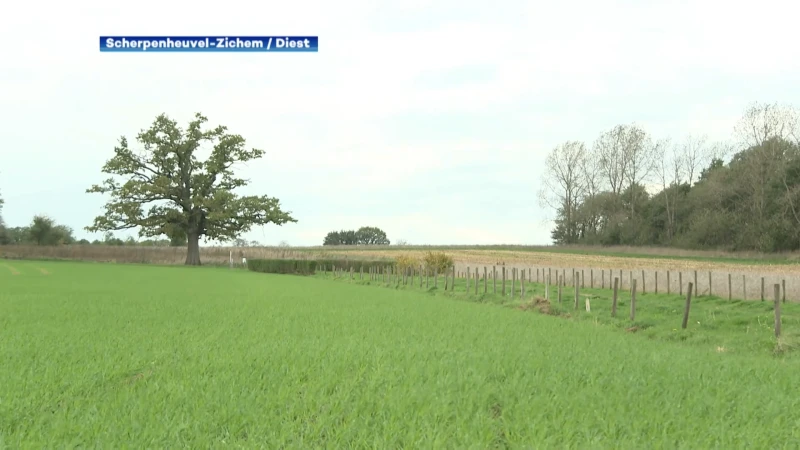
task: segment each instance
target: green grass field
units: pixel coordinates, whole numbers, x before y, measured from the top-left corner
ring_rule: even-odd
[[[660,327],[656,324],[635,334],[620,332],[616,324],[579,313],[572,320],[485,303],[506,303],[488,296],[480,301],[457,301],[439,292],[379,288],[313,277],[267,275],[238,270],[76,263],[0,261],[0,447],[19,448],[86,447],[119,448],[581,448],[641,449],[646,448],[791,448],[800,438],[800,398],[796,394],[798,359],[772,354],[769,338],[755,333],[753,346],[730,343],[731,352],[717,352],[714,341],[649,339],[639,335]],[[734,335],[735,325],[704,331],[706,336]],[[591,315],[604,315],[598,299]]]
[[[613,330],[633,333],[651,339],[675,342],[714,350],[720,352],[759,356],[772,355],[787,359],[800,358],[800,304],[793,302],[783,302],[781,306],[782,333],[780,339],[775,338],[774,290],[767,285],[767,298],[763,301],[747,301],[703,295],[693,297],[687,329],[681,329],[688,285],[680,295],[675,292],[665,294],[662,289],[661,294],[643,293],[639,286],[636,298],[634,321],[630,320],[631,306],[631,292],[627,289],[618,290],[617,317],[611,317],[613,290],[599,288],[599,279],[594,289],[583,286],[579,290],[579,308],[575,308],[575,286],[562,286],[562,299],[559,304],[557,285],[550,286],[550,302],[541,302],[546,296],[544,284],[525,282],[525,298],[521,294],[521,284],[517,280],[512,293],[512,281],[507,279],[505,296],[502,295],[502,282],[499,278],[495,284],[490,277],[485,284],[481,278],[476,293],[474,279],[456,278],[454,287],[445,288],[445,277],[439,276],[438,289],[434,289],[433,276],[423,282],[417,277],[413,280],[381,275],[380,279],[370,281],[367,273],[362,281],[358,275],[328,273],[317,273],[316,277],[341,282],[411,291],[430,291],[457,300],[491,304],[525,310],[530,310],[575,321],[585,322]],[[585,302],[589,298],[591,311],[586,313]]]

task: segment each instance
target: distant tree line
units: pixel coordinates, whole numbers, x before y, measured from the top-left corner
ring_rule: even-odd
[[[332,231],[327,234],[323,241],[323,246],[350,245],[389,245],[390,243],[385,232],[377,227],[366,226],[355,230],[350,230]]]
[[[774,252],[800,250],[800,111],[788,105],[754,103],[748,107],[734,129],[735,138],[730,142],[709,143],[705,136],[690,136],[678,141],[667,139],[655,140],[637,124],[617,126],[601,134],[590,147],[581,142],[569,141],[555,147],[548,156],[540,197],[542,205],[551,207],[557,214],[551,236],[555,244],[658,246]]]
[[[68,245],[102,245],[125,246],[186,246],[186,241],[179,238],[171,239],[157,239],[137,240],[129,236],[124,240],[117,237],[111,232],[106,232],[102,240],[97,239],[93,241],[75,238],[73,229],[65,225],[58,224],[51,218],[41,215],[36,215],[28,226],[10,227],[0,224],[0,245],[40,245],[45,246]]]

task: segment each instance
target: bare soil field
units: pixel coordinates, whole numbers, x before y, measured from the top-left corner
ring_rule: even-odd
[[[643,284],[646,292],[666,292],[668,276],[670,292],[684,291],[690,281],[694,283],[697,271],[697,294],[727,297],[730,285],[732,299],[761,299],[763,282],[766,297],[771,299],[773,283],[785,284],[786,301],[800,301],[800,263],[767,264],[763,260],[749,265],[746,261],[682,259],[678,254],[673,257],[660,253],[652,257],[609,255],[588,252],[584,253],[462,248],[441,249],[454,259],[457,272],[462,275],[469,269],[473,275],[476,267],[482,277],[484,266],[490,276],[495,265],[499,275],[504,265],[509,276],[512,268],[526,271],[526,278],[541,281],[545,281],[544,274],[549,273],[555,285],[557,272],[564,275],[567,285],[572,285],[572,269],[584,274],[584,286],[609,287],[611,278],[619,276],[623,288],[628,289],[635,278],[640,292]],[[185,247],[129,247],[86,245],[52,247],[36,246],[0,246],[0,258],[27,259],[62,259],[127,263],[182,264],[185,260]],[[430,249],[422,248],[394,249],[357,249],[248,247],[242,248],[220,247],[201,247],[201,258],[204,264],[225,265],[233,258],[234,262],[241,263],[241,258],[260,258],[313,259],[317,258],[392,259],[400,255],[407,255],[420,258]]]

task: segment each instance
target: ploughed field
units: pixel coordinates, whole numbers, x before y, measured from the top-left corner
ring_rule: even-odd
[[[489,304],[455,300],[435,290],[386,289],[318,277],[267,275],[240,270],[84,263],[0,261],[0,446],[35,448],[72,446],[121,447],[392,448],[777,448],[799,440],[800,400],[795,393],[799,359],[773,356],[770,352],[719,352],[710,347],[650,339],[584,320],[573,320]]]

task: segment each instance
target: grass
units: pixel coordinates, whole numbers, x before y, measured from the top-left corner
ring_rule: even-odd
[[[576,322],[584,322],[616,331],[635,334],[649,339],[674,342],[720,352],[759,356],[775,355],[785,359],[800,358],[800,336],[800,303],[782,303],[782,336],[777,340],[774,335],[774,301],[746,301],[705,295],[693,296],[687,330],[680,329],[686,300],[686,295],[643,293],[638,289],[633,321],[630,320],[631,302],[631,289],[620,289],[618,293],[616,317],[612,317],[613,290],[581,286],[579,290],[579,307],[575,308],[575,286],[562,286],[562,302],[558,302],[557,285],[550,286],[549,301],[545,301],[545,287],[543,283],[525,283],[525,298],[521,297],[520,282],[516,282],[512,296],[512,281],[507,279],[506,294],[502,295],[502,280],[498,279],[495,287],[492,278],[488,279],[484,289],[483,279],[479,281],[477,295],[473,277],[469,282],[464,278],[456,278],[454,285],[445,290],[445,278],[440,275],[437,288],[433,288],[433,276],[420,287],[420,280],[417,276],[412,284],[410,278],[405,285],[401,279],[393,278],[387,282],[382,279],[370,281],[367,273],[363,282],[356,273],[353,280],[327,272],[316,274],[318,278],[332,279],[356,284],[388,287],[402,290],[435,292],[453,299],[479,303],[488,303],[520,310],[530,310]],[[590,301],[590,312],[585,311],[585,301]]]
[[[756,347],[721,353],[697,342],[665,342],[618,332],[610,325],[593,325],[590,319],[570,320],[469,301],[452,301],[439,290],[379,289],[311,277],[267,275],[226,269],[4,261],[0,269],[0,447],[207,448],[594,448],[781,448],[800,439],[796,376],[798,362],[790,356],[777,357]],[[507,304],[505,299],[486,297],[483,302]]]

